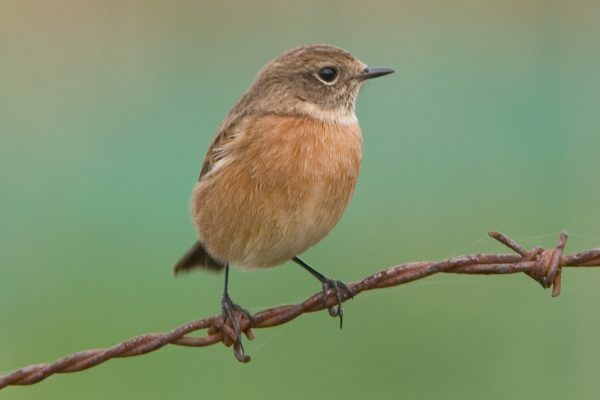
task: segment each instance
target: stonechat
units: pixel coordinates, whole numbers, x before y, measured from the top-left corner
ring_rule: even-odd
[[[223,318],[230,321],[239,341],[239,332],[232,314],[233,310],[241,311],[251,319],[248,313],[231,300],[228,290],[229,265],[250,268],[274,267],[291,259],[308,271],[321,282],[325,302],[328,290],[333,290],[338,306],[329,308],[330,315],[340,318],[340,328],[343,314],[341,290],[352,294],[347,286],[339,281],[330,279],[297,257],[324,238],[338,222],[350,199],[357,181],[362,155],[361,129],[355,114],[355,104],[360,87],[366,80],[392,73],[393,69],[369,67],[345,50],[329,45],[308,45],[290,49],[271,61],[260,70],[253,83],[220,125],[207,153],[191,198],[191,213],[200,238],[175,266],[175,273],[196,269],[225,270],[225,286],[221,303]]]

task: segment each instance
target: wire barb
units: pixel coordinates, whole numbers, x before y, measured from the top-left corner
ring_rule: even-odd
[[[536,247],[529,251],[512,239],[498,232],[492,232],[488,234],[515,252],[508,254],[476,254],[460,256],[437,262],[425,261],[408,263],[390,267],[366,277],[362,280],[348,285],[349,292],[340,291],[341,302],[364,291],[400,285],[438,273],[483,274],[506,274],[523,272],[538,282],[544,288],[552,288],[552,297],[560,295],[562,267],[600,267],[600,247],[565,256],[563,252],[567,241],[567,233],[563,230],[560,234],[556,247],[548,249]],[[221,342],[228,346],[233,346],[234,355],[239,362],[250,362],[250,357],[245,354],[231,321],[225,321],[220,315],[193,321],[165,333],[151,333],[132,338],[109,348],[83,351],[72,354],[50,363],[26,366],[0,377],[0,389],[13,385],[30,385],[43,380],[56,373],[76,372],[90,368],[114,358],[138,356],[157,350],[169,344],[191,347],[202,347]],[[273,307],[259,312],[249,317],[239,310],[233,310],[233,317],[238,328],[250,341],[255,337],[251,328],[269,328],[286,323],[305,313],[327,309],[339,303],[334,291],[329,291],[325,303],[321,292],[315,294],[299,304]],[[207,336],[199,337],[186,336],[194,331],[207,329]]]

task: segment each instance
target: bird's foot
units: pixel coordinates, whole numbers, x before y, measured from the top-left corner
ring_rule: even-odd
[[[344,298],[353,298],[353,294],[352,291],[348,285],[341,281],[327,278],[322,279],[322,292],[324,305],[327,305],[328,295],[329,289],[332,289],[334,294],[337,301],[336,305],[333,305],[328,308],[329,315],[333,317],[339,317],[340,323],[340,329],[342,329],[343,323],[343,308],[342,303],[344,299],[342,293],[343,290],[348,295]]]
[[[341,281],[328,278],[296,256],[291,259],[320,281],[322,285],[322,294],[324,307],[328,305],[328,293],[329,289],[332,289],[337,301],[336,303],[328,307],[329,314],[333,317],[339,317],[340,321],[340,329],[342,329],[343,323],[343,312],[342,301],[348,298],[353,298],[353,293],[350,287]],[[342,291],[347,292],[342,296]]]
[[[254,323],[254,321],[250,312],[233,302],[228,293],[224,293],[221,302],[222,313],[221,318],[220,329],[223,335],[223,340],[226,345],[234,344],[234,347],[236,358],[242,362],[246,362],[250,361],[250,358],[244,354],[244,349],[242,343],[240,325],[243,321],[244,317],[250,325],[243,331],[249,339],[252,339],[252,333],[250,329]]]

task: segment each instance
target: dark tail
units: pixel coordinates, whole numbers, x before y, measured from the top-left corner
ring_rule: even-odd
[[[225,267],[225,263],[217,260],[208,253],[200,241],[197,241],[184,255],[177,263],[174,268],[174,273],[177,274],[184,271],[189,271],[196,268],[203,269],[207,269],[219,272]]]

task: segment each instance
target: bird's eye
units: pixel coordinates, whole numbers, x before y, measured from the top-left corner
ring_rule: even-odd
[[[317,72],[317,76],[320,80],[326,84],[333,84],[336,80],[338,76],[338,71],[333,67],[323,67]]]

